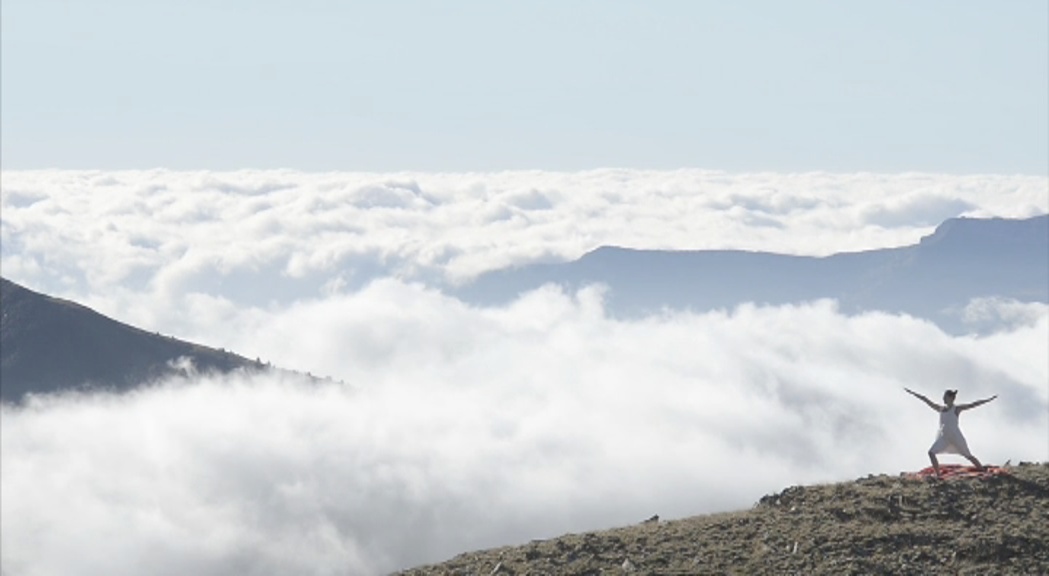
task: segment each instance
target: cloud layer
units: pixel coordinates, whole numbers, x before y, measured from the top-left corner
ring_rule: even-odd
[[[4,172],[1,196],[3,275],[49,293],[85,300],[105,312],[160,331],[175,331],[177,319],[152,317],[135,293],[184,311],[183,295],[196,293],[224,298],[238,305],[278,305],[357,287],[374,277],[391,276],[435,283],[464,281],[485,271],[534,261],[572,259],[601,245],[670,249],[740,248],[802,254],[824,254],[914,243],[945,219],[959,215],[1025,217],[1049,211],[1044,179],[1038,177],[844,174],[736,174],[695,170],[660,172],[609,169],[574,173],[526,172],[462,174],[303,173],[290,171],[198,172],[145,171],[131,172],[51,171]]]
[[[905,385],[936,397],[945,387],[960,388],[961,402],[998,393],[999,400],[964,416],[962,425],[976,454],[988,462],[1048,459],[1049,306],[984,299],[964,311],[981,336],[951,337],[923,320],[883,314],[844,316],[831,301],[618,321],[606,315],[599,287],[567,295],[549,286],[498,309],[470,307],[441,293],[440,286],[508,265],[576,257],[604,243],[643,248],[743,248],[813,255],[914,243],[944,219],[960,215],[1022,217],[1049,212],[1044,179],[1010,176],[735,174],[705,171],[457,174],[312,174],[283,171],[217,173],[157,172],[4,172],[0,208],[0,262],[4,276],[34,289],[82,302],[126,322],[334,379],[316,384],[292,377],[201,377],[161,382],[127,395],[79,394],[38,398],[26,407],[1,407],[0,532],[4,574],[373,574],[448,557],[465,550],[635,522],[656,513],[667,518],[749,506],[763,494],[791,485],[922,468],[937,416],[901,391]]]
[[[936,415],[901,390],[906,385],[936,398],[945,387],[959,387],[962,402],[998,393],[999,400],[963,416],[962,426],[976,455],[989,462],[1048,459],[1049,397],[1045,350],[1049,348],[1049,309],[1031,311],[1012,330],[983,337],[952,337],[917,319],[877,314],[846,318],[829,302],[621,321],[606,317],[597,289],[568,295],[546,288],[501,309],[472,309],[433,290],[386,279],[360,291],[264,313],[257,310],[237,320],[245,342],[288,360],[316,366],[345,381],[314,384],[291,378],[205,377],[162,383],[125,396],[77,395],[41,398],[24,409],[2,408],[3,563],[6,574],[273,573],[373,574],[452,556],[465,550],[635,522],[657,513],[666,518],[748,507],[763,494],[794,485],[921,468],[935,432]]]

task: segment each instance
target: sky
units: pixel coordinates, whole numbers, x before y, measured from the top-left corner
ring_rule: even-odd
[[[734,171],[932,172],[1046,175],[1049,167],[1049,9],[1045,2],[907,1],[850,2],[749,0],[744,2],[624,1],[441,2],[352,2],[269,0],[214,2],[5,0],[2,7],[0,107],[3,168],[236,170],[266,168],[367,171],[461,171],[703,168]]]

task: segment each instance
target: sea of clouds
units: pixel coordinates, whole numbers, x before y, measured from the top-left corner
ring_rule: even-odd
[[[568,293],[551,285],[501,307],[473,307],[444,294],[442,287],[506,265],[576,257],[602,244],[656,248],[744,248],[814,255],[913,243],[949,216],[1026,216],[1049,211],[1044,178],[997,176],[765,174],[604,170],[580,173],[427,174],[309,174],[281,171],[227,173],[42,171],[2,173],[2,272],[5,277],[40,291],[84,302],[120,320],[332,379],[324,382],[293,375],[198,375],[156,383],[124,395],[81,393],[36,397],[22,406],[3,405],[0,421],[0,550],[3,574],[377,574],[445,558],[467,550],[639,522],[655,513],[667,518],[749,507],[764,494],[792,485],[919,469],[935,434],[937,415],[901,390],[905,385],[937,399],[944,388],[959,388],[962,402],[997,394],[1000,398],[961,417],[971,449],[986,462],[1049,459],[1049,306],[982,299],[966,311],[976,322],[991,315],[1010,319],[993,332],[958,337],[916,318],[879,313],[845,316],[832,300],[621,320],[606,314],[601,286]]]

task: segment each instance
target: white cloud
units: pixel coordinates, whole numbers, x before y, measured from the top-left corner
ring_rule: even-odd
[[[962,425],[977,455],[989,462],[1048,459],[1049,308],[990,300],[972,303],[967,315],[1006,329],[982,336],[950,337],[923,320],[882,314],[845,317],[829,302],[616,321],[605,314],[598,288],[570,295],[545,287],[503,308],[474,308],[406,279],[461,278],[510,264],[577,256],[602,244],[649,248],[743,248],[814,254],[908,244],[931,232],[938,219],[958,215],[1020,217],[1049,212],[1043,178],[994,176],[779,174],[603,170],[583,173],[411,174],[307,174],[295,172],[4,172],[0,205],[0,260],[4,276],[38,290],[81,301],[126,322],[345,382],[309,384],[289,378],[202,378],[164,383],[123,396],[75,395],[39,399],[27,408],[2,407],[2,571],[13,574],[268,573],[371,574],[453,555],[464,550],[628,523],[659,513],[666,518],[749,506],[763,494],[789,485],[921,468],[935,429],[935,415],[900,390],[906,385],[934,396],[946,387],[960,388],[962,401],[997,393],[1000,400],[965,415]]]
[[[971,326],[992,330],[1004,327],[1012,327],[1036,324],[1040,318],[1046,314],[1049,309],[1049,304],[1038,302],[1022,302],[1011,299],[990,297],[973,299],[961,312],[962,320]]]
[[[605,316],[598,289],[567,295],[548,287],[503,308],[475,309],[421,287],[385,279],[361,291],[274,309],[230,310],[213,328],[278,364],[314,368],[346,382],[311,384],[289,378],[208,378],[162,384],[123,396],[75,395],[40,399],[25,409],[2,408],[2,543],[4,572],[13,574],[272,573],[372,574],[447,557],[471,549],[631,523],[657,513],[666,518],[748,507],[762,495],[789,485],[919,469],[935,433],[936,415],[903,393],[903,385],[937,396],[944,387],[960,388],[963,401],[998,393],[1000,400],[966,414],[961,424],[975,453],[987,462],[1047,459],[1049,314],[986,338],[952,337],[917,319],[880,314],[846,317],[830,302],[618,321]]]
[[[572,173],[528,172],[441,174],[304,173],[291,171],[179,172],[159,170],[118,172],[56,171],[3,172],[1,262],[5,276],[46,292],[87,302],[105,312],[165,333],[184,329],[175,319],[147,315],[125,316],[122,312],[149,308],[138,296],[177,310],[189,292],[224,297],[239,305],[283,304],[316,297],[335,284],[354,288],[374,277],[463,280],[485,271],[538,260],[574,258],[601,245],[672,249],[739,248],[803,254],[823,254],[914,243],[943,219],[958,215],[1024,217],[1049,211],[1042,177],[844,174],[735,174],[696,170],[666,171],[601,170]]]

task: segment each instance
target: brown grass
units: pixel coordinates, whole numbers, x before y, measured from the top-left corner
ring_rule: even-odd
[[[983,478],[958,478],[940,481],[881,475],[838,484],[788,488],[780,493],[764,497],[752,510],[636,525],[598,532],[572,534],[522,545],[463,554],[443,563],[404,571],[402,575],[524,575],[555,574],[576,575],[627,574],[1049,574],[1049,463],[1025,464],[1008,468],[1009,475]]]

